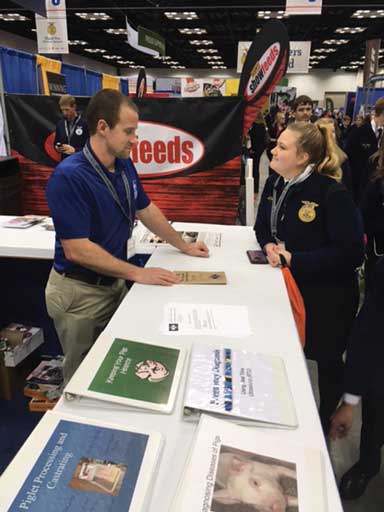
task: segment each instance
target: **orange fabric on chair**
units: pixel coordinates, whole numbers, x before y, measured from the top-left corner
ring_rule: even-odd
[[[298,332],[300,341],[303,348],[305,347],[305,337],[306,315],[305,307],[303,298],[294,278],[293,277],[291,272],[284,257],[280,255],[281,262],[283,275],[289,298],[293,314]]]

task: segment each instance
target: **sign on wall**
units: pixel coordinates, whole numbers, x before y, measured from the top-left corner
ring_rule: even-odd
[[[290,41],[290,54],[287,71],[287,74],[292,73],[307,73],[309,70],[309,61],[311,46],[311,41]],[[237,72],[241,72],[247,55],[247,53],[252,41],[240,41],[238,45]]]
[[[286,0],[286,11],[285,9],[286,14],[295,15],[317,15],[321,14],[322,10],[322,0]]]
[[[48,84],[49,91],[50,95],[56,96],[60,96],[64,94],[67,94],[66,84],[66,80],[65,75],[56,73],[54,73],[47,71],[46,73]]]
[[[47,17],[43,17],[37,14],[35,16],[37,35],[38,54],[65,54],[69,53],[68,44],[68,38],[65,0],[46,0],[46,5]]]
[[[290,41],[290,53],[287,71],[287,73],[308,73],[309,69],[309,62],[311,47],[311,41]]]
[[[184,97],[212,97],[225,96],[226,92],[226,80],[221,78],[212,78],[196,79],[192,77],[181,78],[181,95]]]

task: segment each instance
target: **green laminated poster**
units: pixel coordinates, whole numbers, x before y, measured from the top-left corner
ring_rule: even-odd
[[[168,404],[180,351],[172,348],[153,345],[115,338],[106,356],[98,370],[88,389],[92,391],[116,396],[124,398],[159,404]]]

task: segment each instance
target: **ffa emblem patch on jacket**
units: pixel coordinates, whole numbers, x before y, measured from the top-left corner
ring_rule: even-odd
[[[298,214],[298,216],[301,221],[306,223],[311,222],[316,219],[316,213],[315,208],[319,206],[317,203],[309,201],[302,201],[303,206],[299,209]]]

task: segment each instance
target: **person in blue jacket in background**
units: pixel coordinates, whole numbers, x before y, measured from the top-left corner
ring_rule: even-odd
[[[308,359],[316,360],[318,367],[320,399],[320,418],[325,436],[329,434],[330,418],[341,397],[343,389],[343,356],[359,302],[359,293],[356,269],[362,264],[364,256],[364,243],[362,221],[351,195],[340,182],[341,176],[340,164],[330,126],[299,123],[291,123],[280,136],[277,145],[272,151],[273,156],[270,166],[279,176],[271,175],[265,185],[255,225],[256,237],[272,266],[280,267],[280,254],[285,257],[304,299],[306,311],[306,339],[305,354]]]
[[[347,355],[345,371],[343,401],[332,419],[331,436],[334,439],[345,437],[351,428],[355,409],[358,403],[362,400],[362,421],[359,459],[342,477],[339,486],[340,494],[343,499],[356,499],[363,494],[370,480],[379,472],[381,463],[381,448],[384,443],[384,354],[383,319],[384,313],[384,258],[380,258],[373,271],[371,286],[356,320],[347,349]]]
[[[54,148],[61,156],[61,160],[76,152],[81,151],[89,137],[88,127],[86,119],[79,113],[77,112],[76,101],[74,97],[69,95],[62,95],[59,101],[59,107],[63,115],[63,118],[59,120],[56,126],[56,130],[54,142]]]

